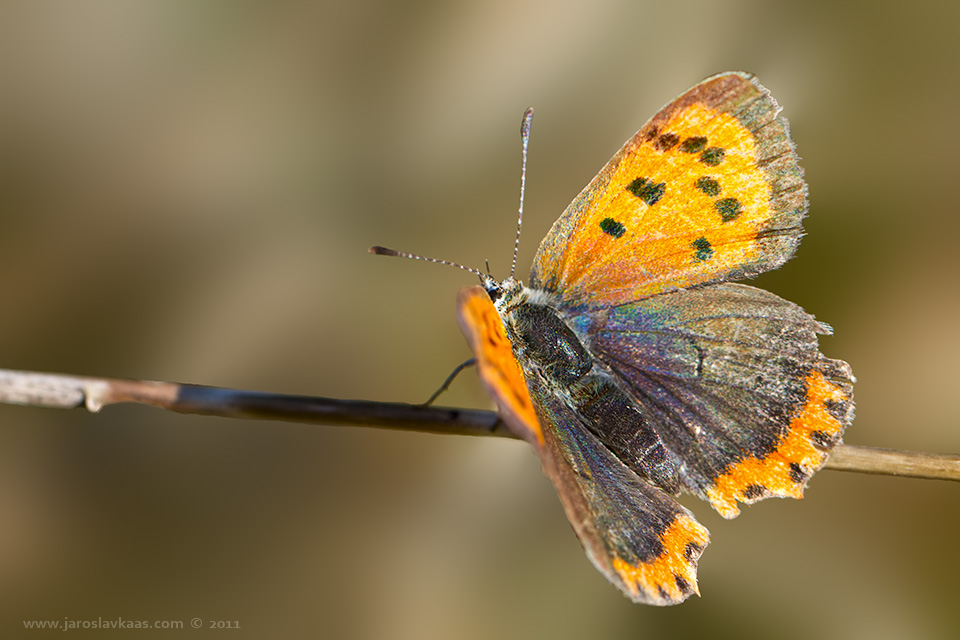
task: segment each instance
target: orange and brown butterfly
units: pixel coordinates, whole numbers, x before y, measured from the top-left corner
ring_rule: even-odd
[[[831,331],[798,306],[765,291],[729,282],[776,268],[790,258],[798,245],[807,208],[806,187],[786,122],[770,93],[749,74],[733,72],[710,77],[665,106],[622,148],[566,209],[539,246],[528,287],[511,277],[499,282],[480,272],[482,285],[461,290],[458,300],[460,325],[477,358],[480,375],[509,427],[532,445],[561,499],[568,518],[593,564],[633,601],[659,605],[677,604],[698,591],[695,568],[710,536],[675,498],[682,490],[702,497],[727,519],[739,514],[738,505],[772,497],[801,497],[807,481],[821,467],[853,418],[852,371],[847,363],[826,358],[819,351],[817,336]]]

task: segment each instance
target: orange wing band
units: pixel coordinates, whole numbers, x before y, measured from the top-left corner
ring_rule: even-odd
[[[806,401],[800,413],[793,418],[786,434],[773,452],[762,459],[750,457],[732,466],[706,493],[713,507],[725,518],[734,518],[740,513],[736,502],[751,503],[770,496],[802,498],[806,479],[822,467],[828,455],[813,444],[822,439],[835,440],[842,435],[845,425],[828,411],[826,403],[847,401],[850,394],[831,382],[819,371],[815,370],[808,375]]]

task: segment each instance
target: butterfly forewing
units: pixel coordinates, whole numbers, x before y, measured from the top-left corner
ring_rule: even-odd
[[[709,78],[661,109],[613,158],[558,219],[540,246],[531,277],[531,286],[557,293],[565,304],[608,305],[631,301],[666,291],[712,282],[737,279],[778,267],[793,254],[802,232],[801,220],[806,210],[806,189],[784,118],[772,96],[748,74],[729,73]]]

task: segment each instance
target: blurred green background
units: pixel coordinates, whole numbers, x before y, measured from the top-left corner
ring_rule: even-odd
[[[569,201],[657,108],[707,75],[730,68],[754,71],[786,109],[811,188],[807,236],[793,262],[755,282],[801,305],[837,330],[821,342],[826,353],[853,363],[859,416],[845,439],[853,444],[947,452],[960,450],[956,405],[960,263],[957,161],[960,138],[960,4],[923,0],[906,3],[766,2],[388,2],[4,2],[0,7],[0,367],[165,380],[337,397],[419,402],[469,355],[454,318],[454,293],[473,278],[452,269],[369,256],[367,246],[381,244],[508,273],[518,189],[520,115],[535,105],[521,265],[529,265],[539,240]],[[590,567],[534,457],[523,443],[182,416],[136,407],[108,408],[102,415],[0,406],[0,635],[34,637],[20,622],[32,618],[239,620],[230,637],[433,638],[534,637],[658,638],[696,633],[721,638],[949,638],[960,633],[958,607],[960,487],[949,483],[821,472],[802,501],[768,501],[724,522],[704,504],[688,501],[714,537],[700,564],[701,597],[669,610],[632,605]],[[474,373],[466,373],[442,401],[455,406],[489,407]]]

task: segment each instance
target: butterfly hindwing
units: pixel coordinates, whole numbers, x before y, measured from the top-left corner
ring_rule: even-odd
[[[785,121],[776,102],[749,74],[734,72],[708,78],[663,108],[615,156],[566,209],[541,244],[534,263],[530,287],[557,293],[565,304],[617,304],[684,287],[750,276],[779,266],[793,254],[802,232],[801,220],[806,211],[806,189]]]
[[[593,564],[613,583],[634,601],[660,605],[677,604],[698,591],[696,576],[697,560],[708,542],[709,534],[677,500],[637,476],[591,433],[581,417],[534,377],[530,389],[545,435],[545,449],[540,455],[544,471],[556,486],[567,515]]]
[[[825,463],[827,451],[840,440],[843,431],[852,419],[852,372],[845,362],[825,358],[818,349],[817,335],[831,331],[799,307],[768,292],[744,285],[723,283],[655,296],[635,303],[592,311],[571,320],[587,337],[590,351],[617,376],[682,468],[681,477],[686,489],[708,500],[725,518],[737,515],[736,501],[748,503],[768,497],[801,497],[807,479]]]
[[[493,304],[482,287],[463,288],[459,297],[460,325],[477,356],[480,376],[495,399],[507,424],[533,444],[545,473],[555,485],[568,518],[592,563],[633,601],[660,605],[677,604],[697,591],[696,562],[709,540],[709,533],[675,499],[636,475],[590,432],[582,417],[535,374],[526,376],[513,353]],[[502,383],[515,376],[527,381],[521,392]],[[522,407],[534,407],[533,425]]]

